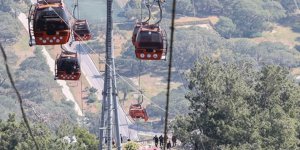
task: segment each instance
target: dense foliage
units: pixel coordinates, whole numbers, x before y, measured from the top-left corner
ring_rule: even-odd
[[[256,70],[250,62],[243,62],[239,64],[227,63],[207,59],[207,60],[195,63],[194,67],[190,71],[187,78],[189,82],[189,91],[185,97],[191,102],[190,108],[191,112],[185,117],[178,117],[174,124],[174,130],[176,135],[186,148],[189,147],[195,149],[291,149],[297,149],[299,144],[299,111],[300,89],[291,78],[287,69],[277,66],[266,66]]]
[[[252,1],[246,0],[178,0],[177,3],[176,13],[181,14],[185,16],[218,16],[223,18],[217,23],[216,29],[222,36],[227,37],[254,37],[261,36],[262,31],[268,30],[272,28],[271,23],[275,23],[287,16],[292,16],[297,10],[297,3],[299,6],[300,3],[296,1],[290,0],[250,0]],[[166,1],[166,12],[171,13],[172,1]]]
[[[0,28],[1,26],[0,35],[0,42],[6,43],[7,44],[11,44],[17,41],[19,33],[19,32],[22,27],[20,23],[17,19],[17,14],[18,16],[19,12],[24,11],[22,12],[28,11],[28,1],[31,3],[30,0],[4,0],[0,0]]]
[[[98,99],[96,94],[97,90],[97,89],[93,87],[92,86],[89,90],[87,98],[89,100],[86,102],[91,103],[93,103],[97,101],[97,99]]]
[[[125,150],[138,150],[139,148],[139,144],[131,141],[132,142],[128,142],[125,146],[125,148],[124,146]]]
[[[19,22],[16,21],[13,17],[13,16],[8,13],[5,13],[0,11],[0,28],[1,26],[0,35],[0,42],[4,42],[9,43],[16,42],[17,38],[17,37],[19,34],[20,26]]]
[[[96,140],[95,136],[90,134],[84,129],[75,126],[65,125],[61,126],[61,128],[55,132],[50,131],[47,127],[42,124],[33,124],[32,127],[33,133],[36,140],[40,149],[55,149],[60,150],[64,149],[97,150],[98,148],[98,140]],[[8,119],[6,121],[0,120],[0,136],[1,134],[0,143],[0,150],[9,150],[13,149],[20,150],[32,150],[33,147],[35,147],[32,138],[29,136],[28,131],[24,123],[16,121],[15,115],[10,114]]]

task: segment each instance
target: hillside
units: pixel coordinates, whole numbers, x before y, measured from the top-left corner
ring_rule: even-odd
[[[172,138],[176,137],[179,144],[170,149],[225,149],[299,149],[300,119],[299,109],[300,91],[299,81],[300,71],[300,28],[299,24],[300,16],[297,1],[247,0],[216,0],[212,1],[202,0],[197,1],[177,0],[172,62],[170,88],[170,102],[168,106],[168,140],[173,144]],[[154,135],[162,135],[164,131],[167,91],[170,49],[167,50],[167,60],[141,60],[136,58],[135,51],[137,45],[133,45],[131,37],[135,22],[139,20],[142,12],[144,21],[148,16],[146,5],[141,5],[141,1],[123,0],[116,1],[113,6],[113,39],[114,59],[116,67],[116,92],[111,95],[116,96],[121,107],[115,108],[103,104],[105,74],[106,30],[106,2],[90,0],[79,3],[79,18],[88,20],[93,38],[87,41],[68,43],[63,46],[55,45],[28,47],[28,39],[26,15],[31,2],[27,0],[0,0],[0,41],[3,45],[8,56],[8,64],[17,88],[21,95],[25,112],[30,125],[30,130],[25,124],[16,95],[8,79],[4,61],[0,56],[0,130],[0,149],[31,149],[37,145],[42,149],[99,149],[99,129],[107,131],[108,119],[104,128],[100,127],[102,108],[112,112],[119,109],[120,135],[116,135],[113,128],[112,144],[115,150],[116,137],[122,137],[122,147],[129,150],[156,149],[153,140]],[[64,51],[77,52],[81,76],[80,80],[74,81],[53,80],[56,57]],[[159,11],[163,11],[159,30],[165,30],[167,35],[169,45],[172,1],[165,1],[160,9],[156,0],[150,8],[151,13],[150,24],[160,20]],[[147,122],[142,117],[136,120],[130,112],[130,106],[143,101],[141,105],[149,117]],[[66,13],[70,19],[75,1],[66,0]],[[111,119],[104,112],[106,118],[114,120],[114,112]],[[152,49],[147,47],[145,54]],[[107,146],[103,138],[102,145]]]

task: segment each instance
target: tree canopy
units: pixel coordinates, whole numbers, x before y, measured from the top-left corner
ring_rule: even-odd
[[[36,139],[40,149],[65,149],[96,150],[98,146],[98,140],[96,140],[95,136],[90,134],[84,129],[74,126],[70,126],[71,132],[64,132],[65,129],[59,130],[57,133],[51,132],[51,130],[42,124],[32,124],[32,128],[35,139]],[[6,121],[0,120],[0,131],[1,129],[0,148],[2,150],[9,150],[13,149],[20,150],[30,150],[34,147],[34,143],[29,135],[24,123],[16,121],[15,115],[11,113]]]
[[[299,148],[299,111],[300,91],[299,87],[291,78],[287,69],[277,66],[265,66],[259,69],[254,68],[252,63],[247,62],[243,62],[239,64],[231,63],[224,63],[220,61],[214,61],[210,58],[200,62],[196,62],[194,66],[190,71],[187,79],[189,83],[189,91],[185,96],[190,102],[190,108],[191,112],[186,117],[178,117],[174,124],[173,128],[175,133],[186,148],[201,149],[295,149]]]

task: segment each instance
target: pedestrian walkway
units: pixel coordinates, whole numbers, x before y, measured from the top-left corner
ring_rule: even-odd
[[[161,150],[161,149],[156,147],[150,146],[144,146],[139,149],[141,150]]]

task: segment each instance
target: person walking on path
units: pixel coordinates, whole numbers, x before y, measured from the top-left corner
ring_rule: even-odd
[[[163,143],[164,139],[162,135],[159,137],[160,145],[161,146],[163,146]]]
[[[177,139],[175,135],[172,136],[173,147],[176,146]]]
[[[155,147],[159,146],[158,145],[158,140],[159,140],[156,134],[153,139],[155,143]]]
[[[170,139],[167,144],[167,149],[171,149],[171,144]]]

